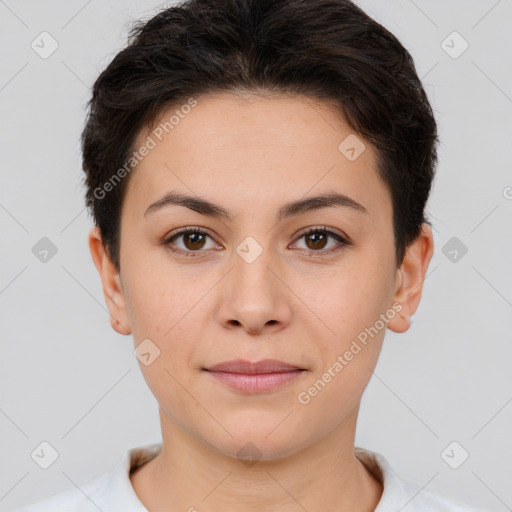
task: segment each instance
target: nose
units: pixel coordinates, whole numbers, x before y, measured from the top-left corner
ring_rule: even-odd
[[[289,324],[292,314],[289,302],[289,295],[280,275],[278,263],[271,258],[270,251],[265,250],[256,260],[249,262],[242,257],[235,253],[233,259],[233,266],[228,275],[223,281],[221,302],[218,312],[218,320],[225,329],[242,329],[252,335],[265,335],[278,332]]]

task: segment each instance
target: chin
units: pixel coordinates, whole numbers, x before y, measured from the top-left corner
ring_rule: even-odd
[[[233,434],[232,438],[227,435],[216,436],[216,439],[202,438],[217,451],[227,456],[239,459],[249,467],[251,461],[272,461],[285,458],[294,454],[314,441],[313,435],[308,436],[306,432],[297,432],[292,425],[285,426],[286,420],[280,425],[279,424],[286,415],[281,415],[277,421],[275,417],[268,421],[259,420],[252,423],[245,421],[241,424],[231,423],[227,430]],[[211,430],[207,433],[211,434]]]

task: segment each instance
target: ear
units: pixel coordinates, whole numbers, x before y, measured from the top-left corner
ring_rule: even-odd
[[[398,302],[402,307],[401,311],[392,320],[388,322],[388,328],[398,333],[406,332],[410,326],[410,317],[417,311],[421,297],[425,276],[431,259],[433,254],[433,237],[431,228],[427,223],[423,223],[420,236],[408,247],[404,260],[401,266],[397,271],[395,290],[393,303]]]
[[[125,335],[131,334],[131,324],[127,311],[124,293],[121,283],[120,276],[108,255],[102,240],[101,234],[98,227],[96,226],[90,230],[88,240],[92,258],[100,276],[105,300],[110,313],[110,322],[113,329],[119,333]]]

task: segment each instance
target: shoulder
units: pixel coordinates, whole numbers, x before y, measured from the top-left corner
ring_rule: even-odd
[[[367,468],[383,485],[383,494],[374,512],[394,512],[405,509],[409,512],[486,512],[456,500],[431,492],[418,484],[401,478],[394,471],[385,457],[379,453],[359,447],[355,447],[355,454]]]
[[[133,489],[130,479],[130,471],[154,457],[162,447],[161,442],[148,445],[140,446],[126,450],[113,469],[82,484],[49,497],[41,501],[32,504],[15,512],[110,512],[115,509],[125,512],[147,512]]]
[[[461,502],[427,490],[416,484],[402,480],[402,485],[410,501],[407,507],[407,511],[412,512],[486,512],[482,509],[478,509]]]
[[[101,475],[83,485],[79,488],[73,488],[66,490],[35,503],[15,512],[97,512],[101,507],[102,495],[107,484],[107,475]]]

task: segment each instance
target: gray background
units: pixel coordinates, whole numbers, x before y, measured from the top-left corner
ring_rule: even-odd
[[[0,363],[0,511],[10,511],[109,471],[127,448],[160,440],[157,404],[145,384],[133,353],[132,338],[119,335],[110,328],[98,276],[88,252],[87,235],[91,222],[84,208],[79,140],[92,82],[124,44],[131,19],[150,16],[165,5],[149,1],[26,1],[0,0],[0,156],[2,180],[0,191],[1,256],[0,275],[1,352]],[[511,510],[512,406],[512,256],[511,231],[512,209],[512,64],[512,0],[360,0],[359,5],[398,36],[413,55],[441,128],[440,164],[428,211],[434,224],[435,254],[428,272],[422,301],[409,331],[402,335],[389,332],[374,376],[363,397],[356,444],[382,453],[401,477],[417,482],[429,490],[494,511]],[[32,460],[31,453],[44,440],[59,452],[56,462],[44,471]],[[52,55],[43,60],[30,46],[46,30],[60,45]],[[58,251],[44,263],[31,250],[42,237],[49,237]],[[470,456],[458,469],[451,469],[441,454],[453,440],[461,446],[450,452],[452,465],[464,448]],[[455,59],[463,44],[456,31],[468,42],[469,48]],[[456,262],[450,251],[458,250]]]

